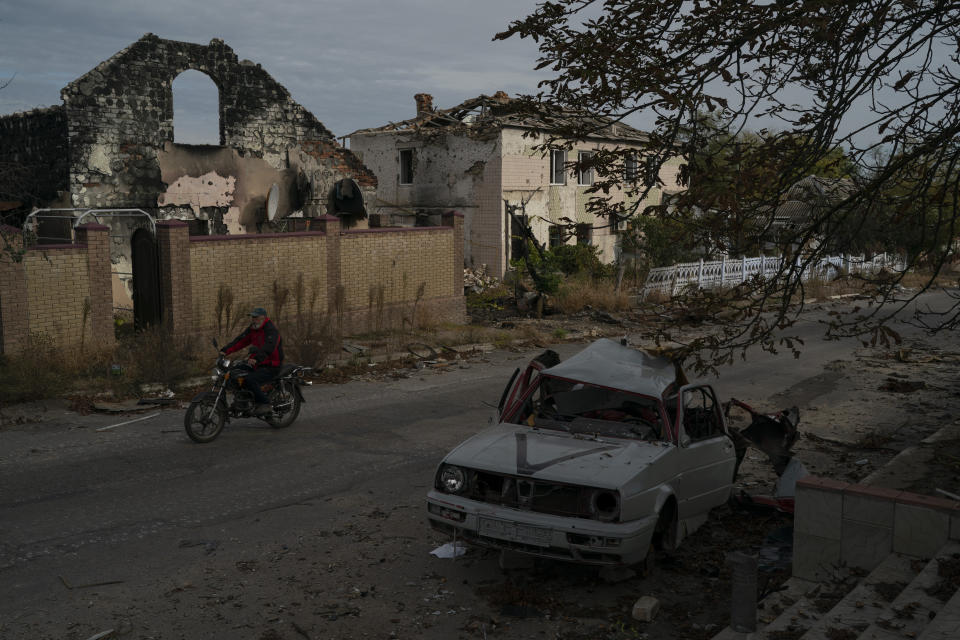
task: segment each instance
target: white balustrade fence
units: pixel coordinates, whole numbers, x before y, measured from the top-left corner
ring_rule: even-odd
[[[646,296],[650,291],[658,291],[671,295],[676,295],[688,287],[711,288],[736,285],[757,276],[764,278],[772,277],[781,270],[783,257],[760,257],[726,258],[719,261],[684,263],[652,269],[648,275],[642,294]],[[817,279],[832,279],[843,273],[873,273],[882,269],[905,270],[904,258],[883,253],[877,255],[871,260],[866,260],[864,255],[857,256],[845,255],[824,257],[817,262],[806,266],[802,275],[802,280]]]

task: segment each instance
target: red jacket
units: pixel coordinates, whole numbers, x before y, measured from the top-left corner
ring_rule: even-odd
[[[279,367],[283,361],[282,340],[276,327],[268,317],[259,329],[249,327],[223,349],[227,355],[250,345],[251,354],[257,362],[257,367],[264,366]]]

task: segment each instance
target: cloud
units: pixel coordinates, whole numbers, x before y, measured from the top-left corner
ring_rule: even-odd
[[[60,104],[59,89],[151,31],[162,38],[202,43],[221,37],[241,57],[257,62],[334,132],[343,133],[411,116],[413,93],[425,91],[452,105],[464,98],[501,89],[511,92],[534,89],[536,49],[529,41],[491,42],[493,35],[535,8],[537,0],[488,0],[482,3],[451,0],[290,0],[272,3],[249,0],[90,0],[79,4],[61,0],[33,0],[6,7],[0,18],[0,78],[17,77],[0,95],[0,113]]]

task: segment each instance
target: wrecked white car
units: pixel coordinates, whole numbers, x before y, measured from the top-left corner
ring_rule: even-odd
[[[431,526],[468,543],[562,560],[599,565],[633,564],[643,560],[653,544],[670,549],[705,521],[709,511],[729,498],[738,457],[714,390],[707,384],[687,384],[673,362],[602,338],[563,363],[550,351],[533,360],[522,374],[517,370],[501,397],[498,423],[467,440],[450,452],[439,466],[426,505]]]

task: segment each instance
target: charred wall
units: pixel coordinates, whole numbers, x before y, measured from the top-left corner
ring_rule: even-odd
[[[308,146],[327,149],[330,184],[312,184],[313,197],[321,200],[337,178],[348,177],[376,182],[372,174],[347,150],[336,144],[333,135],[258,64],[239,59],[230,47],[216,38],[206,45],[166,40],[149,33],[61,90],[70,139],[69,161],[72,204],[77,207],[136,207],[155,210],[169,186],[177,179],[161,159],[174,140],[172,80],[187,69],[202,72],[212,79],[219,92],[220,143],[245,157],[256,158],[278,172],[291,170],[291,157]],[[203,147],[196,147],[194,170],[182,175],[196,179],[213,172],[226,179],[231,166],[221,167],[214,162],[225,155],[205,153]]]
[[[27,208],[55,200],[61,192],[66,192],[68,188],[68,159],[67,127],[64,109],[60,106],[3,116],[0,119],[0,201],[21,203]]]

